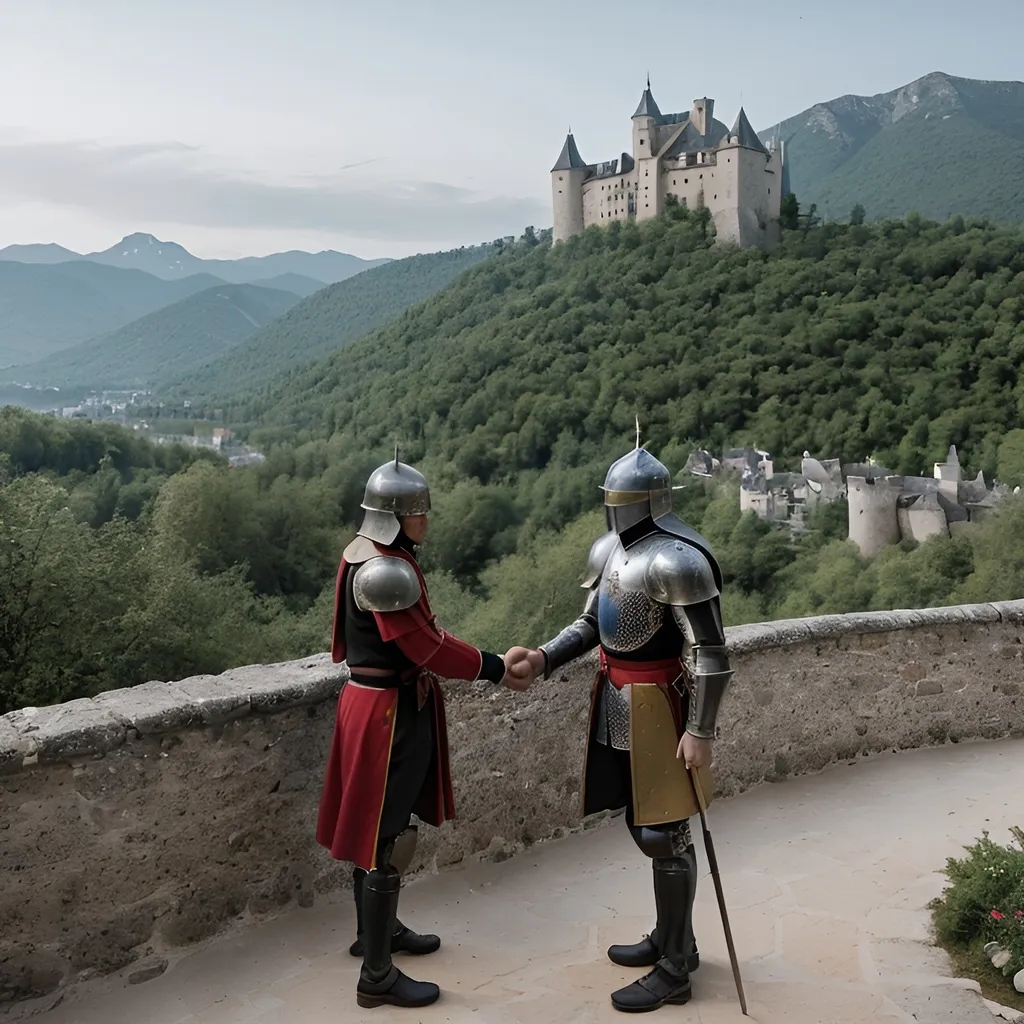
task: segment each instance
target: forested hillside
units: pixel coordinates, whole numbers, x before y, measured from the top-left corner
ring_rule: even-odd
[[[284,381],[269,399],[255,399],[235,411],[259,441],[331,443],[341,452],[385,451],[399,437],[409,457],[452,466],[455,475],[490,485],[556,467],[583,489],[574,513],[593,501],[593,478],[631,437],[636,414],[653,451],[667,451],[673,467],[682,466],[690,442],[720,449],[724,443],[758,443],[779,459],[798,459],[804,450],[853,462],[871,455],[900,472],[920,472],[953,443],[972,466],[994,475],[1000,435],[1023,424],[1024,386],[1017,378],[1024,345],[1024,232],[956,218],[940,226],[915,217],[860,227],[840,225],[787,234],[783,246],[771,252],[711,245],[699,216],[679,210],[673,219],[589,231],[565,245],[524,249],[490,260],[402,318]]]
[[[55,353],[46,359],[11,369],[10,376],[42,386],[113,388],[154,387],[216,356],[231,352],[261,328],[285,313],[299,301],[299,294],[270,287],[222,284],[166,306],[116,330]]]
[[[409,307],[447,287],[460,273],[484,259],[493,249],[488,244],[469,248],[420,255],[384,263],[313,294],[279,320],[254,335],[228,357],[212,359],[198,369],[182,376],[168,387],[169,392],[193,400],[209,395],[220,405],[224,396],[248,389],[258,389],[297,366],[313,361],[390,321]]]
[[[836,226],[790,234],[775,253],[709,246],[706,215],[676,210],[661,221],[599,231],[553,249],[527,241],[463,274],[452,287],[245,406],[267,462],[241,471],[183,453],[161,453],[124,433],[6,410],[0,413],[0,458],[7,453],[6,481],[0,484],[0,704],[37,703],[121,685],[289,657],[326,647],[337,557],[354,530],[366,475],[401,442],[404,458],[426,470],[436,507],[422,559],[435,605],[445,626],[493,649],[540,642],[579,611],[579,575],[589,544],[603,528],[599,487],[609,462],[632,447],[637,413],[649,447],[678,474],[693,443],[713,447],[754,441],[772,450],[778,470],[798,467],[801,452],[854,460],[873,454],[897,470],[924,472],[955,442],[966,471],[1024,484],[1024,398],[1017,374],[1024,348],[1024,249],[1020,233],[958,220],[937,226],[914,218],[864,227]],[[724,564],[726,621],[1024,596],[1024,502],[1012,498],[967,537],[889,548],[869,562],[845,538],[845,505],[825,506],[801,541],[739,509],[737,479],[710,482],[679,475],[678,511],[706,535]]]
[[[0,369],[44,356],[124,325],[150,312],[219,283],[218,279],[208,274],[196,274],[171,281],[165,281],[139,270],[121,269],[81,260],[50,265],[0,261]]]

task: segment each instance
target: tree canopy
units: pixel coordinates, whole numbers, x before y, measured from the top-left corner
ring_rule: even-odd
[[[956,444],[966,471],[1024,484],[1024,392],[1017,376],[1024,344],[1024,233],[981,222],[906,220],[798,229],[771,253],[710,244],[706,218],[677,206],[659,221],[595,229],[554,248],[536,234],[466,271],[448,288],[362,339],[235,404],[231,421],[266,451],[266,462],[238,471],[213,454],[151,445],[119,427],[55,420],[9,409],[0,413],[0,705],[62,699],[116,686],[301,655],[326,646],[337,556],[356,528],[365,477],[401,443],[402,458],[426,471],[436,509],[422,557],[435,605],[445,625],[492,650],[541,641],[578,612],[585,551],[603,527],[599,486],[609,463],[632,447],[637,414],[649,449],[678,474],[692,448],[754,443],[771,451],[778,468],[797,467],[802,451],[854,461],[872,455],[898,472],[919,473]],[[867,561],[847,539],[844,503],[818,509],[802,539],[739,510],[737,479],[709,482],[678,475],[677,508],[710,541],[725,570],[724,610],[729,623],[792,615],[1017,597],[1022,594],[1024,503],[1012,500],[968,536],[894,547]]]

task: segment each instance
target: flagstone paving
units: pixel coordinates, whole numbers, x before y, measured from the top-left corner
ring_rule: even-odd
[[[943,890],[942,864],[987,828],[999,842],[1008,840],[1007,826],[1024,823],[1024,742],[1010,740],[883,755],[770,785],[713,806],[708,815],[721,867],[751,1019],[761,1024],[849,1024],[893,1022],[989,1024],[995,1020],[972,983],[950,978],[947,956],[929,944],[928,901]],[[114,976],[81,987],[56,1008],[33,1018],[39,1024],[322,1024],[402,1021],[408,1024],[585,1024],[624,1019],[609,1004],[608,994],[640,973],[615,967],[604,956],[609,943],[635,941],[654,925],[649,867],[619,822],[538,847],[501,864],[479,864],[412,882],[403,892],[401,916],[412,927],[442,934],[443,949],[430,957],[399,961],[410,974],[442,985],[442,999],[427,1010],[358,1009],[353,995],[359,964],[346,953],[354,928],[351,903],[341,895],[225,936],[182,957],[157,979],[133,986]],[[694,915],[701,960],[690,1005],[659,1009],[652,1020],[728,1024],[742,1022],[714,892],[698,836],[702,873]]]

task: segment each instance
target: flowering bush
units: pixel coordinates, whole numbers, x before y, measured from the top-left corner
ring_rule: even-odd
[[[942,896],[932,907],[939,941],[965,947],[980,942],[996,942],[1010,953],[1010,960],[1002,969],[1004,975],[1011,976],[1024,968],[1024,830],[1015,827],[1011,832],[1017,845],[1001,846],[990,839],[986,831],[974,845],[966,847],[967,857],[947,860],[945,872],[950,881]]]

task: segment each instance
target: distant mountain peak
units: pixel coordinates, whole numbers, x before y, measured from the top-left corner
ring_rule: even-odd
[[[135,246],[145,245],[152,246],[159,246],[180,249],[185,249],[180,244],[172,241],[161,240],[151,233],[145,232],[134,232],[123,237],[113,248],[130,245]]]
[[[141,265],[141,268],[153,272],[155,268],[146,265],[149,261],[160,258],[160,262],[172,271],[184,271],[186,264],[200,264],[200,260],[179,244],[172,241],[163,241],[151,233],[136,232],[127,235],[108,249],[103,251],[89,254],[90,258],[111,258],[120,263],[125,260]]]
[[[315,254],[295,249],[259,257],[244,257],[237,259],[201,259],[176,242],[162,239],[150,232],[131,232],[108,248],[82,255],[53,244],[12,245],[0,250],[0,261],[52,264],[80,260],[144,272],[165,280],[179,280],[203,271],[228,282],[245,283],[295,274],[300,293],[307,294],[310,286],[335,283],[367,269],[390,262],[386,259],[367,260],[327,248]]]
[[[965,79],[937,69],[887,92],[866,96],[848,94],[817,104],[761,133],[762,140],[777,135],[785,144],[787,185],[805,206],[815,203],[818,214],[845,219],[856,203],[864,206],[871,218],[906,214],[911,209],[940,220],[952,215],[985,216],[1002,221],[1024,219],[1024,204],[1013,169],[1024,165],[1024,82]],[[963,161],[971,156],[984,158],[971,163],[968,174]]]

